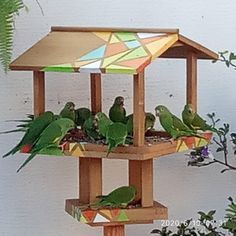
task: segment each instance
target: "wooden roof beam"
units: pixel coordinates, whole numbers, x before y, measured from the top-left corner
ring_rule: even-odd
[[[172,29],[168,29],[158,28],[160,29],[154,28],[121,28],[117,27],[113,28],[101,27],[75,27],[57,26],[52,26],[51,29],[51,31],[68,32],[133,32],[138,33],[136,32],[149,33],[179,33],[179,29],[174,28]]]

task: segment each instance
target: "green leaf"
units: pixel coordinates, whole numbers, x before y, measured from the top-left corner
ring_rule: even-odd
[[[14,21],[14,17],[19,11],[21,9],[24,7],[22,0],[1,0],[0,3],[0,62],[4,68],[5,72],[7,72],[9,64],[10,64],[12,54],[13,40]]]

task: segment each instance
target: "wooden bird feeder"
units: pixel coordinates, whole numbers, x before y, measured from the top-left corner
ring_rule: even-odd
[[[69,143],[65,144],[65,154],[78,157],[79,163],[79,198],[66,200],[66,211],[79,221],[94,226],[104,226],[104,236],[123,236],[125,232],[124,228],[125,224],[151,223],[155,220],[168,218],[167,208],[159,203],[153,200],[153,159],[168,154],[200,146],[206,145],[211,139],[211,133],[205,133],[205,139],[194,137],[182,138],[172,143],[167,142],[149,145],[145,142],[144,122],[145,118],[145,87],[144,70],[155,58],[177,58],[186,59],[186,78],[187,82],[186,91],[186,103],[191,103],[196,111],[197,105],[197,59],[217,59],[218,55],[212,51],[193,41],[179,34],[178,29],[135,29],[113,28],[90,28],[68,27],[52,27],[51,32],[10,64],[10,70],[28,70],[33,71],[34,114],[37,116],[45,111],[45,72],[90,72],[91,102],[91,109],[94,114],[102,110],[102,92],[101,73],[118,73],[131,74],[133,78],[133,115],[134,138],[133,145],[126,147],[118,147],[109,155],[109,159],[127,159],[129,164],[129,185],[135,186],[137,190],[137,199],[141,199],[141,206],[137,208],[117,209],[86,209],[84,206],[95,201],[97,195],[102,195],[102,159],[106,157],[107,146],[94,144]]]

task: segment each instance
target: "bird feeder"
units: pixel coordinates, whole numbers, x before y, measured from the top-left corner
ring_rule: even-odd
[[[106,158],[107,145],[74,143],[68,143],[64,144],[64,154],[77,157],[79,161],[79,195],[77,199],[67,199],[65,207],[66,211],[78,221],[93,226],[104,226],[104,236],[123,236],[125,224],[151,223],[155,220],[167,219],[168,215],[167,208],[153,199],[153,160],[158,157],[172,153],[206,145],[211,140],[211,133],[204,133],[205,138],[193,137],[180,138],[172,143],[166,142],[149,145],[145,142],[145,132],[144,128],[145,116],[145,86],[144,69],[157,58],[180,58],[186,60],[186,103],[191,103],[196,111],[197,105],[197,59],[217,59],[218,55],[212,51],[193,41],[181,35],[177,29],[145,29],[101,28],[59,27],[52,27],[51,32],[10,64],[10,70],[18,70],[33,71],[34,115],[39,115],[45,111],[45,73],[51,72],[90,73],[91,109],[94,114],[102,110],[102,84],[101,75],[118,73],[123,74],[130,74],[133,81],[133,125],[134,129],[133,138],[133,144],[126,147],[118,147],[109,155],[108,159],[122,159],[128,161],[129,169],[129,185],[135,186],[137,190],[137,199],[141,199],[140,207],[120,209],[100,208],[96,210],[84,207],[95,201],[97,195],[102,195],[102,159]]]

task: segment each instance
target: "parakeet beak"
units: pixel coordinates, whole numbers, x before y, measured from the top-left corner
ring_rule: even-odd
[[[74,111],[75,109],[74,105],[73,107],[72,105],[70,108],[70,111]]]
[[[158,118],[160,114],[159,111],[159,110],[155,110],[155,114]]]

